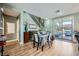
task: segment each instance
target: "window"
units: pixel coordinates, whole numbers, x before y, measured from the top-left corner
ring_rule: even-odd
[[[11,23],[7,22],[7,31],[8,29],[7,34],[15,33],[15,23]]]

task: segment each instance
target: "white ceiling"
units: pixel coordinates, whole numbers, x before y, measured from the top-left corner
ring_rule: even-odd
[[[18,9],[23,10],[30,13],[43,18],[51,18],[58,17],[61,16],[56,13],[56,10],[62,10],[60,11],[64,14],[62,15],[66,15],[74,13],[79,12],[79,3],[11,3],[7,5],[10,5],[17,8]]]
[[[14,16],[12,17],[17,17],[19,14],[20,13],[16,11],[11,9],[6,8],[5,7],[3,12],[5,15]]]

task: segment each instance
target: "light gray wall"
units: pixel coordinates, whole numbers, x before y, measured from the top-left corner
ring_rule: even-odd
[[[46,31],[49,31],[53,33],[54,29],[53,31],[54,27],[54,21],[49,19],[47,20],[45,20],[44,27],[43,29]]]
[[[74,15],[74,30],[75,30],[79,31],[79,14],[75,14],[77,15]]]
[[[78,30],[79,32],[79,13],[75,14],[62,17],[57,18],[55,19],[51,19],[45,22],[45,26],[44,29],[45,30],[52,32],[54,34],[56,31],[56,22],[58,22],[62,21],[62,20],[64,17],[73,16],[74,22],[74,30]]]

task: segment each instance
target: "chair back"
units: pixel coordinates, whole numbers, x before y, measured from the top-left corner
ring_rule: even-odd
[[[49,36],[49,42],[52,38],[52,33],[50,33]]]
[[[38,42],[38,35],[36,34],[34,34],[35,38],[35,42]]]

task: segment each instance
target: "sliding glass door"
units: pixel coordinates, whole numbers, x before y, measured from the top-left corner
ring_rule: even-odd
[[[55,29],[54,27],[55,33],[56,40],[57,39],[63,39],[63,20],[61,19],[56,19],[55,21],[54,19],[55,25]]]
[[[73,22],[74,24],[73,19],[73,17],[65,17],[58,19],[54,20],[55,24],[55,29],[54,27],[55,31],[55,35],[56,39],[60,39],[71,40],[73,39],[73,35],[74,33],[73,34],[74,30]]]
[[[73,18],[71,17],[65,17],[67,18],[63,18],[63,37],[64,35],[63,39],[70,40],[74,39],[73,38],[73,29],[74,31],[73,26]]]

